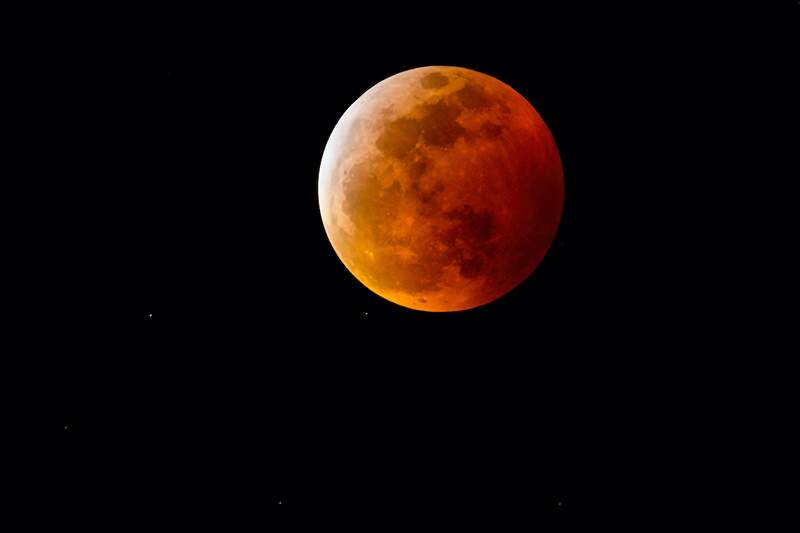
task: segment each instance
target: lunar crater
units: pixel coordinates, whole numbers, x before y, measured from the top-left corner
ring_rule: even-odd
[[[433,72],[426,75],[422,78],[421,83],[422,87],[429,89],[438,89],[443,87],[449,84],[449,78],[445,75],[439,72]]]

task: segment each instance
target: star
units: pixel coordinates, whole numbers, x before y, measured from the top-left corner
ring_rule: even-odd
[[[147,315],[146,313],[146,318],[151,318],[153,317],[153,313],[148,313]]]

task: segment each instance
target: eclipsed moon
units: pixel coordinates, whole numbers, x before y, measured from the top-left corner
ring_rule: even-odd
[[[542,261],[554,237],[561,217],[564,195],[563,172],[557,148],[548,127],[529,102],[511,87],[488,75],[462,68],[437,66],[419,68],[399,73],[375,85],[353,103],[337,123],[327,143],[321,163],[318,188],[321,215],[327,235],[338,256],[354,276],[373,292],[399,305],[426,311],[455,311],[476,307],[497,299],[525,280]]]

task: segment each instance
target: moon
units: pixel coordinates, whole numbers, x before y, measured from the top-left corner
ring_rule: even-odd
[[[318,190],[321,217],[329,240],[344,265],[365,286],[383,298],[412,309],[435,312],[460,311],[484,305],[507,293],[527,278],[542,261],[557,231],[564,202],[563,170],[557,146],[545,122],[527,100],[508,85],[488,75],[459,67],[433,66],[407,70],[383,80],[359,97],[339,119],[326,145],[320,167]]]

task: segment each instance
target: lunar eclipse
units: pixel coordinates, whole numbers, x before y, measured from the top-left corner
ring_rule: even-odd
[[[489,303],[516,287],[534,271],[545,255],[558,228],[564,201],[563,171],[557,147],[545,122],[527,100],[508,85],[488,75],[462,68],[434,66],[409,70],[390,77],[368,90],[349,107],[330,134],[321,162],[318,188],[321,216],[329,240],[342,262],[361,283],[383,298],[412,309],[437,312],[465,310]]]

